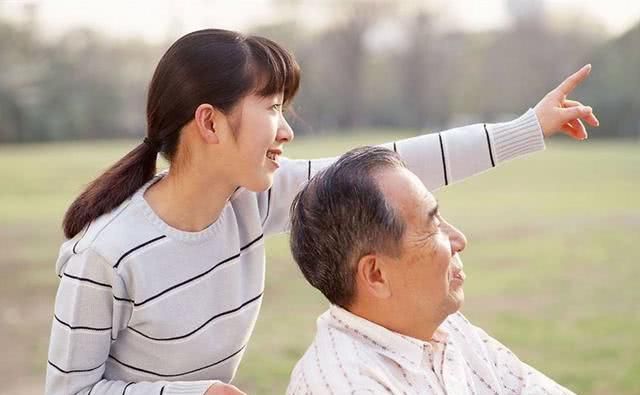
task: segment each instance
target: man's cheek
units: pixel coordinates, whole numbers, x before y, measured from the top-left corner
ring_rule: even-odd
[[[424,255],[428,257],[431,264],[434,263],[431,261],[437,260],[442,251],[442,247],[441,246],[442,242],[440,239],[439,235],[436,234],[428,239],[425,243],[423,247]]]

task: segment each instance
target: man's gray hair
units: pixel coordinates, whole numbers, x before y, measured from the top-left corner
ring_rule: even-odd
[[[391,256],[398,256],[405,225],[393,208],[386,200],[375,179],[376,172],[388,168],[406,167],[396,152],[380,147],[360,147],[345,153],[336,162],[313,177],[295,198],[291,207],[291,227],[290,244],[294,259],[309,283],[323,293],[330,302],[344,307],[348,307],[354,296],[357,263],[361,257],[371,253],[381,253]]]

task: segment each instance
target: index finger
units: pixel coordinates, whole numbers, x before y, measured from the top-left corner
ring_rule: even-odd
[[[573,91],[589,74],[591,70],[591,63],[583,67],[563,81],[557,88],[562,94],[567,95]]]

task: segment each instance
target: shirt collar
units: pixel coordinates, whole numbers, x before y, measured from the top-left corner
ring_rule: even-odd
[[[434,348],[442,347],[447,341],[448,334],[442,326],[437,329],[431,342],[427,342],[398,333],[356,315],[336,305],[332,304],[327,312],[320,316],[318,320],[318,326],[327,325],[348,333],[352,336],[361,338],[364,343],[368,343],[371,347],[402,365],[406,365],[407,361],[416,366],[421,366],[425,352],[433,352]]]

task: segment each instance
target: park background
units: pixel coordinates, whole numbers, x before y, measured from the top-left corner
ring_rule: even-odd
[[[158,1],[0,0],[0,315],[0,394],[42,394],[49,332],[57,283],[54,264],[62,237],[61,220],[68,205],[87,183],[137,144],[145,136],[145,92],[156,63],[169,45],[184,33],[204,27],[219,27],[266,35],[293,51],[304,70],[301,89],[289,117],[297,136],[286,155],[296,158],[335,155],[357,145],[377,143],[476,122],[493,122],[515,118],[581,65],[593,63],[593,73],[573,97],[593,107],[602,124],[580,143],[559,137],[547,142],[548,149],[437,192],[445,216],[465,232],[470,242],[463,256],[467,273],[465,314],[516,352],[521,358],[579,394],[640,394],[640,264],[640,145],[640,3],[611,0],[486,0],[362,1],[352,0]],[[261,316],[233,384],[252,394],[283,394],[292,367],[313,337],[316,317],[328,306],[321,295],[305,283],[289,254],[286,235],[267,240],[267,283]]]

